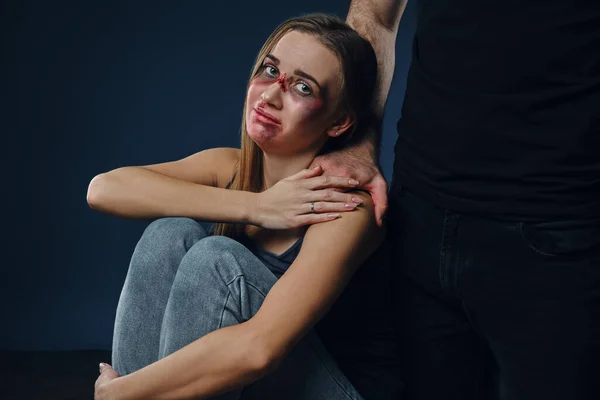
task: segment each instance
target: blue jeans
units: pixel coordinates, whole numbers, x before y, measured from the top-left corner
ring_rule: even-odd
[[[189,218],[164,218],[152,222],[146,229],[134,251],[117,309],[113,341],[112,358],[113,368],[122,375],[129,374],[167,356],[212,331],[248,320],[258,311],[266,295],[278,278],[243,245],[227,237],[209,236],[199,223]],[[249,386],[220,396],[219,399],[363,399],[340,370],[315,333],[311,331],[288,355],[277,370]]]

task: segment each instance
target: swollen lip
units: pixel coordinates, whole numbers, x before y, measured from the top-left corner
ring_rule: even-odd
[[[254,109],[255,113],[259,116],[265,119],[274,124],[279,125],[280,125],[280,122],[268,116],[256,109]]]

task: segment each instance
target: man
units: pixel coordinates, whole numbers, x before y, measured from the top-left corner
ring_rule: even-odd
[[[600,2],[594,0],[567,1],[563,0],[418,0],[416,34],[395,153],[394,178],[390,193],[389,219],[397,277],[394,282],[398,299],[398,325],[404,350],[406,396],[410,399],[598,399],[600,351]],[[380,77],[378,110],[381,116],[393,74],[395,38],[406,1],[378,0],[352,1],[347,19],[352,26],[371,41],[378,57]],[[374,197],[380,219],[386,208],[385,183],[376,166],[379,128],[374,127],[371,140],[344,154],[334,154],[317,162],[333,175],[348,174],[361,181]]]

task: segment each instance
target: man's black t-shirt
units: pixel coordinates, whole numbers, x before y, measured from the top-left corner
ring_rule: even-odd
[[[395,151],[394,180],[443,207],[506,219],[523,220],[565,219],[600,216],[600,0],[417,0],[417,25],[402,117],[398,123],[398,139]]]

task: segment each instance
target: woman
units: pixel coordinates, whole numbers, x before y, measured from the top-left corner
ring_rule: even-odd
[[[175,162],[139,167],[125,167],[93,178],[88,191],[88,202],[93,209],[131,218],[181,217],[159,219],[148,226],[134,252],[117,311],[113,347],[113,368],[103,364],[96,385],[96,399],[210,398],[303,399],[362,399],[334,362],[312,329],[340,294],[358,267],[380,244],[384,233],[376,225],[370,197],[358,191],[338,192],[323,188],[355,189],[358,183],[345,178],[320,176],[321,169],[306,170],[317,154],[351,144],[371,121],[370,103],[376,75],[376,60],[371,46],[340,20],[324,15],[312,15],[292,19],[280,25],[264,44],[251,75],[243,115],[241,149],[209,149]],[[215,236],[208,236],[195,220],[216,221]]]

